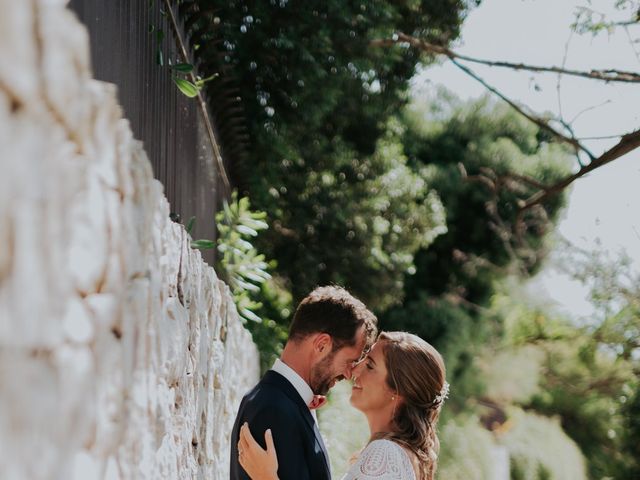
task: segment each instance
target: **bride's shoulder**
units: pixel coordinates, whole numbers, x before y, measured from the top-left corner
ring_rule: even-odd
[[[385,480],[415,480],[415,475],[411,460],[406,450],[399,444],[387,439],[378,439],[369,443],[362,452],[350,472],[354,474],[352,477],[346,476],[347,479],[351,478]]]

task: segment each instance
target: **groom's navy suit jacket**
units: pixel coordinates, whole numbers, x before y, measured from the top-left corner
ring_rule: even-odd
[[[261,380],[242,400],[232,432],[231,443],[230,474],[231,480],[248,480],[249,478],[239,464],[237,446],[240,428],[244,422],[248,422],[253,437],[265,448],[264,434],[267,429],[271,429],[279,463],[278,474],[279,480],[330,480],[329,458],[318,428],[309,409],[293,386],[285,377],[274,371],[268,371]]]

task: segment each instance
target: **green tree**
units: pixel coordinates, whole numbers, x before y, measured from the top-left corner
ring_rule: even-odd
[[[441,229],[441,207],[421,173],[409,169],[391,119],[407,101],[408,83],[418,63],[429,57],[402,46],[381,50],[370,45],[373,40],[405,30],[445,45],[457,37],[465,12],[475,1],[457,0],[345,2],[341,0],[298,2],[284,0],[265,2],[234,0],[227,2],[201,0],[196,18],[189,26],[190,30],[203,32],[197,53],[209,71],[220,71],[219,83],[235,78],[248,126],[251,142],[246,163],[234,166],[236,179],[258,209],[268,212],[272,228],[257,240],[258,249],[277,261],[281,281],[293,294],[294,304],[318,283],[336,282],[347,286],[372,307],[382,309],[401,299],[404,274],[412,269],[413,254],[418,247],[425,247]]]
[[[447,233],[436,238],[429,248],[419,250],[415,257],[416,273],[405,278],[404,303],[383,315],[383,327],[390,329],[407,329],[417,333],[445,352],[450,377],[458,385],[457,394],[459,399],[479,391],[473,370],[474,346],[482,344],[487,334],[500,327],[500,319],[483,314],[495,289],[495,282],[509,274],[530,275],[538,269],[547,251],[545,239],[564,201],[562,196],[553,197],[523,219],[524,229],[514,236],[512,226],[517,220],[518,203],[537,187],[531,183],[552,181],[566,173],[569,167],[569,155],[564,147],[549,142],[540,130],[504,105],[493,103],[486,98],[464,105],[445,94],[434,101],[410,109],[404,119],[407,127],[402,141],[412,169],[426,171],[430,184],[439,194],[446,211]]]
[[[526,371],[526,380],[535,379],[535,392],[514,400],[519,406],[553,417],[558,417],[565,432],[577,443],[586,458],[590,478],[635,478],[639,472],[638,453],[640,430],[638,422],[638,389],[640,385],[640,295],[638,274],[627,256],[616,257],[601,251],[586,252],[567,244],[561,251],[562,262],[569,273],[589,286],[595,311],[586,321],[569,320],[550,314],[544,306],[530,307],[517,297],[517,288],[511,286],[493,300],[492,314],[503,319],[503,337],[491,346],[503,353],[490,352],[491,358],[499,362],[499,373],[492,372],[486,377],[494,379],[485,391],[495,402],[506,401],[496,393],[504,391],[499,385],[506,378],[518,378]],[[522,359],[537,366],[535,373],[524,369]]]
[[[587,410],[593,418],[577,418],[573,429],[566,428],[569,433],[584,436],[584,450],[590,460],[590,469],[593,476],[612,475],[616,478],[636,478],[640,470],[640,425],[638,421],[640,377],[640,276],[630,257],[625,252],[615,255],[598,250],[587,251],[566,244],[563,265],[567,271],[590,288],[590,299],[596,311],[584,329],[588,339],[580,350],[580,362],[588,368],[584,373],[588,387],[581,397],[595,400],[590,404],[586,402],[576,407],[577,411]],[[606,362],[606,369],[595,362]]]

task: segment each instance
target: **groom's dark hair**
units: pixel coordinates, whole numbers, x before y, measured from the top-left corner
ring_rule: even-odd
[[[315,289],[302,300],[298,306],[289,329],[289,339],[295,341],[300,340],[314,333],[327,333],[333,338],[333,351],[346,346],[353,346],[356,342],[356,334],[364,324],[366,343],[365,349],[369,348],[374,341],[377,334],[377,318],[362,302],[350,294],[346,289],[336,286],[322,286]]]

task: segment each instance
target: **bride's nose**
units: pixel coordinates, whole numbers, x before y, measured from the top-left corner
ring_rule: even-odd
[[[358,376],[363,362],[355,362],[351,365],[350,372],[350,377],[352,380]]]

